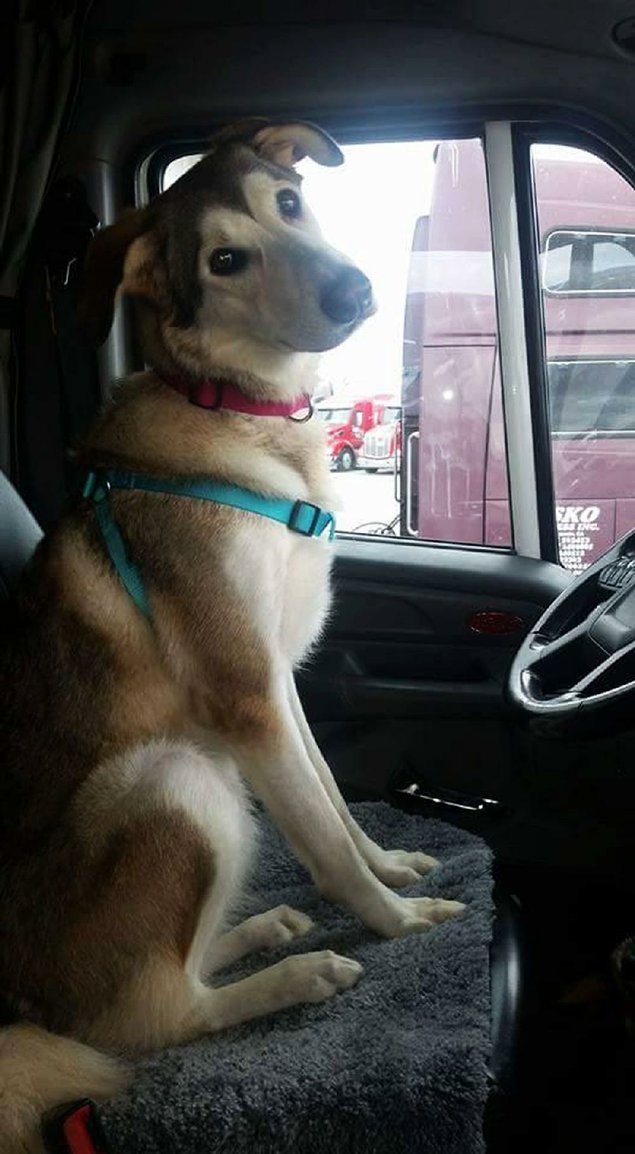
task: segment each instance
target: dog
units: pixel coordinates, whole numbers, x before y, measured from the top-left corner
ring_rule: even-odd
[[[371,931],[389,938],[422,931],[461,912],[460,902],[396,895],[436,864],[428,855],[377,847],[354,822],[304,717],[292,672],[317,640],[328,610],[332,495],[323,432],[308,402],[318,355],[346,339],[375,309],[371,284],[359,269],[325,242],[303,196],[295,164],[306,156],[321,165],[340,165],[343,153],[327,133],[308,123],[277,124],[257,118],[232,125],[213,138],[208,155],[158,198],[96,233],[86,259],[82,320],[96,344],[107,338],[117,295],[132,299],[146,369],[121,382],[76,456],[91,478],[85,492],[36,551],[11,608],[3,657],[3,731],[0,985],[4,1021],[0,1039],[0,1125],[2,1154],[40,1150],[40,1115],[60,1103],[82,1097],[103,1099],[129,1084],[133,1058],[300,1003],[321,1001],[354,986],[362,972],[357,962],[327,950],[290,956],[244,980],[215,988],[209,978],[248,952],[278,946],[312,929],[308,916],[283,906],[226,928],[250,862],[255,833],[250,796],[262,802],[323,895],[352,909]],[[191,495],[200,486],[211,486],[217,497]]]

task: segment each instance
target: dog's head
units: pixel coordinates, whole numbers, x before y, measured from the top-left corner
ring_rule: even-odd
[[[81,312],[85,327],[96,343],[102,343],[111,327],[116,291],[133,296],[140,304],[146,357],[159,368],[169,365],[199,375],[225,369],[255,372],[264,361],[300,352],[319,352],[340,344],[374,309],[372,289],[367,279],[347,258],[324,242],[318,226],[302,196],[301,179],[293,167],[306,156],[323,165],[340,165],[344,159],[336,143],[323,131],[307,123],[277,125],[263,120],[248,120],[225,129],[212,140],[210,153],[146,208],[127,211],[117,223],[98,232],[88,252]]]

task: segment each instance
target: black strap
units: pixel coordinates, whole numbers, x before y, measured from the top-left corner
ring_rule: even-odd
[[[81,440],[92,423],[101,402],[95,355],[79,328],[77,309],[85,251],[98,221],[89,204],[82,181],[69,177],[56,180],[47,194],[33,235],[19,303],[20,319],[17,329],[19,343],[18,450],[21,484],[24,495],[46,529],[54,523],[79,479],[69,450]]]
[[[100,401],[94,354],[81,333],[77,315],[79,290],[86,249],[99,222],[89,205],[83,184],[75,178],[64,178],[53,185],[45,201],[40,222],[52,329],[55,343],[61,390],[62,419],[67,451],[84,436],[93,420]],[[70,488],[75,488],[77,479],[70,459],[66,470]]]
[[[0,295],[0,329],[12,329],[15,324],[15,298],[8,296]]]
[[[54,183],[45,198],[37,225],[37,236],[41,244],[51,279],[57,286],[66,288],[76,279],[81,267],[87,246],[99,222],[88,202],[85,188],[81,181],[73,177],[63,177]]]

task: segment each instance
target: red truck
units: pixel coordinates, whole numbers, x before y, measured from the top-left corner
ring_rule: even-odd
[[[401,455],[401,430],[402,412],[400,403],[393,399],[385,405],[380,420],[364,435],[363,442],[358,457],[358,467],[369,473],[399,470]]]
[[[357,467],[359,455],[366,434],[382,422],[387,404],[393,399],[387,394],[379,394],[375,396],[359,398],[343,397],[332,397],[320,402],[315,409],[316,415],[325,423],[330,464],[332,468],[342,471],[348,471]]]
[[[538,223],[557,522],[562,563],[576,573],[635,523],[635,190],[605,162],[579,149],[533,146],[533,170]],[[477,139],[441,142],[437,147],[430,213],[418,221],[413,240],[404,330],[402,504],[401,533],[439,541],[505,546],[511,544],[506,460],[487,189],[482,143]]]

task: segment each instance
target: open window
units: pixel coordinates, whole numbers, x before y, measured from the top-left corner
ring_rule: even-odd
[[[340,506],[339,532],[516,551],[527,556],[550,556],[577,573],[635,521],[635,326],[632,297],[635,292],[635,191],[627,179],[590,149],[560,143],[534,129],[529,144],[524,126],[495,121],[468,135],[346,145],[343,169],[325,172],[305,161],[304,190],[329,240],[351,255],[374,281],[380,311],[348,343],[322,357],[314,405],[326,432],[326,452]],[[175,158],[163,171],[164,188],[198,159],[194,154]],[[531,177],[530,198],[516,197],[524,164]],[[531,348],[527,316],[540,318],[539,342]],[[544,423],[537,422],[536,392],[543,388]],[[535,252],[521,245],[535,230]],[[516,129],[526,145],[517,148]]]
[[[372,278],[380,310],[349,341],[321,358],[315,403],[317,415],[325,424],[327,456],[339,500],[338,531],[453,543],[510,547],[511,539],[500,378],[497,353],[498,339],[486,171],[482,138],[476,137],[351,145],[344,148],[346,163],[340,170],[325,172],[308,162],[301,165],[304,191],[329,241],[347,253]],[[196,157],[175,160],[165,169],[164,188],[187,169]],[[482,500],[487,486],[489,502]]]

